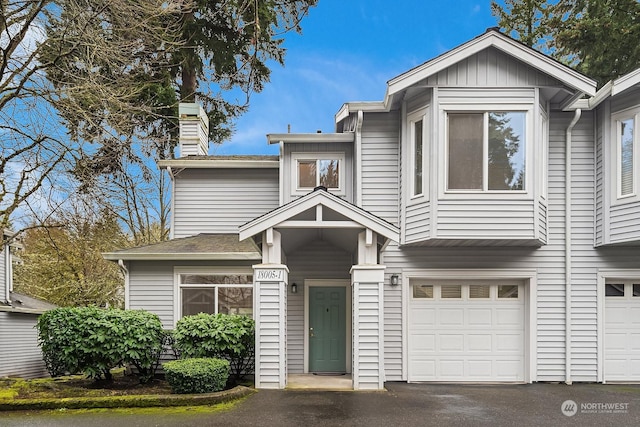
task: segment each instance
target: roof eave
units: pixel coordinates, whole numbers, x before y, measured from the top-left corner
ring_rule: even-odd
[[[194,169],[203,168],[234,169],[256,169],[279,168],[279,160],[226,160],[204,159],[176,159],[174,160],[159,160],[158,165],[161,169],[169,167],[174,168],[190,168]]]
[[[199,261],[236,260],[262,260],[262,255],[257,252],[227,252],[205,253],[125,253],[111,252],[102,254],[105,259],[112,261],[143,261],[178,260],[182,261],[191,260]]]
[[[267,140],[268,144],[277,144],[281,142],[288,143],[338,143],[342,142],[346,143],[350,143],[354,141],[354,133],[350,132],[346,132],[342,133],[295,133],[273,134],[267,134]]]

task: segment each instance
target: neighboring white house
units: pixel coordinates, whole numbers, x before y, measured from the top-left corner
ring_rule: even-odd
[[[0,318],[0,377],[11,376],[30,378],[48,376],[38,341],[36,326],[38,315],[49,309],[56,308],[53,305],[12,291],[12,248],[21,246],[14,239],[14,234],[7,230],[3,230],[3,243],[0,249]]]
[[[171,240],[162,244],[105,254],[126,269],[126,306],[154,311],[169,329],[184,315],[201,312],[252,314],[256,322],[256,387],[284,388],[289,373],[346,372],[352,375],[354,389],[381,389],[385,381],[489,382],[582,381],[591,382],[640,381],[640,131],[640,69],[597,90],[595,81],[496,31],[489,31],[389,81],[380,102],[348,102],[336,113],[336,133],[267,135],[268,144],[279,144],[280,156],[207,156],[207,118],[196,104],[181,105],[180,158],[159,162],[173,179]]]

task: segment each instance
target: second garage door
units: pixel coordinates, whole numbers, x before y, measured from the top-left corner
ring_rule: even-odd
[[[410,279],[408,327],[408,381],[479,382],[523,382],[525,378],[525,368],[524,286],[523,282],[459,281],[432,281],[420,279]]]

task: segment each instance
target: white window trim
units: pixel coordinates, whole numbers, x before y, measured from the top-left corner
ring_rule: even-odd
[[[254,284],[234,284],[226,285],[222,284],[218,285],[204,284],[180,284],[180,274],[211,275],[253,275],[255,271],[250,267],[181,267],[174,267],[173,312],[173,327],[175,328],[178,321],[182,316],[182,299],[181,288],[195,288],[239,287],[254,288]],[[214,309],[217,310],[218,302],[217,291],[214,295]]]
[[[549,115],[544,109],[540,108],[539,119],[540,119],[539,128],[540,134],[538,138],[539,144],[537,144],[537,160],[536,164],[540,164],[534,172],[536,173],[539,196],[546,201],[548,196],[548,169],[549,171],[548,163],[549,141]],[[530,166],[526,164],[525,167]]]
[[[537,270],[517,270],[505,269],[499,270],[479,269],[406,269],[402,273],[402,281],[400,285],[402,293],[402,338],[403,358],[402,377],[403,381],[407,381],[408,375],[408,350],[408,329],[409,325],[408,312],[411,292],[410,285],[410,279],[445,280],[474,281],[495,280],[504,281],[509,279],[524,281],[523,292],[519,298],[524,298],[525,354],[525,383],[537,382]]]
[[[407,124],[408,128],[407,133],[409,140],[409,182],[410,191],[409,196],[410,200],[426,198],[428,201],[429,191],[428,193],[429,180],[428,180],[430,168],[428,159],[429,149],[429,138],[428,126],[429,107],[412,112],[407,115]],[[416,194],[415,190],[415,172],[416,160],[414,155],[415,151],[415,129],[414,124],[419,121],[423,122],[422,131],[422,193]]]
[[[342,152],[316,152],[312,153],[302,152],[295,152],[291,154],[291,160],[292,164],[291,169],[292,195],[305,195],[314,189],[312,188],[302,188],[298,187],[299,180],[298,171],[298,165],[299,161],[338,160],[339,167],[338,176],[339,187],[337,189],[333,188],[326,189],[333,194],[341,196],[346,195],[345,176],[345,154]]]
[[[638,129],[640,126],[640,108],[635,108],[624,110],[611,115],[612,142],[614,141],[615,152],[612,158],[616,160],[611,172],[615,175],[611,181],[615,187],[612,190],[612,205],[622,204],[630,202],[640,201],[640,195],[638,191],[640,184],[640,175],[637,171],[640,164],[640,133]],[[632,190],[631,194],[625,195],[621,195],[621,160],[622,150],[620,133],[621,127],[621,121],[630,119],[634,119],[633,152],[633,156],[632,160],[633,164]]]
[[[596,382],[605,383],[604,358],[605,334],[604,328],[605,322],[605,283],[613,281],[621,281],[625,282],[639,280],[640,278],[640,270],[634,269],[623,269],[619,270],[609,269],[599,269],[597,275],[596,311],[597,345],[597,375]]]
[[[536,164],[533,160],[533,149],[535,144],[534,105],[533,100],[529,102],[508,104],[501,103],[457,104],[441,103],[439,111],[440,148],[439,162],[441,166],[439,177],[439,197],[443,199],[451,199],[468,200],[472,197],[484,200],[503,200],[507,198],[511,200],[530,200],[533,196],[533,177],[542,172],[542,168],[536,167],[534,171],[532,166]],[[522,112],[526,113],[525,122],[525,190],[451,190],[447,189],[448,183],[449,138],[448,131],[448,113],[477,113],[504,112]],[[483,136],[483,151],[484,161],[487,162],[488,138],[485,132]],[[483,186],[487,186],[488,170],[484,166],[483,175]]]

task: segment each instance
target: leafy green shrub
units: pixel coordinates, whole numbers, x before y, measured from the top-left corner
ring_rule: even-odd
[[[179,394],[208,393],[223,390],[227,382],[230,371],[230,366],[227,360],[212,358],[192,358],[190,359],[181,359],[164,363],[163,365],[166,379],[170,385],[173,392]]]
[[[40,344],[48,371],[53,376],[62,375],[66,372],[74,373],[83,372],[89,377],[111,379],[110,369],[123,364],[133,364],[137,369],[141,383],[152,379],[158,364],[158,360],[163,348],[163,331],[161,323],[157,315],[141,310],[100,309],[95,307],[81,307],[79,308],[57,308],[46,312],[39,317],[37,325]]]
[[[209,314],[200,313],[192,316],[186,316],[178,321],[174,332],[175,346],[179,353],[181,358],[192,358],[211,357],[229,360],[231,372],[231,379],[235,382],[241,379],[244,375],[253,371],[255,343],[255,321],[249,317],[241,315]]]

